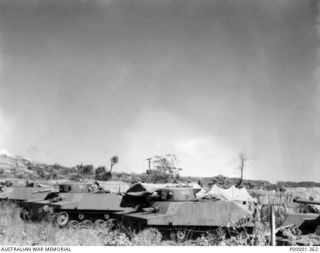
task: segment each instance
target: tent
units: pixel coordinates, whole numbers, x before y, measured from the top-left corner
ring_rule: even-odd
[[[201,198],[207,191],[203,188],[201,188],[199,192],[196,193],[196,197],[199,198]]]
[[[106,181],[108,182],[102,181],[98,181],[98,182],[102,188],[103,187],[104,189],[113,193],[117,193],[122,192],[120,193],[126,192],[129,188],[129,184],[125,182],[117,181]]]
[[[236,186],[232,186],[228,189],[225,189],[221,188],[216,185],[213,185],[208,191],[198,195],[199,198],[214,198],[222,200],[237,201],[244,201],[253,202],[255,201],[250,195],[246,189],[247,188],[241,188],[241,189],[234,187]]]

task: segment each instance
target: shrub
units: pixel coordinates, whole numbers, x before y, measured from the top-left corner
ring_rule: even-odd
[[[86,175],[93,174],[94,170],[94,166],[92,165],[85,165],[81,164],[76,166],[78,173],[82,175]]]
[[[112,176],[110,171],[107,172],[104,166],[99,166],[95,171],[95,179],[98,180],[102,181],[106,181],[110,180]]]
[[[100,236],[103,238],[105,247],[106,246],[133,246],[133,244],[127,236],[123,233],[118,230],[110,231],[111,230],[107,230],[105,231],[100,233]]]
[[[158,170],[152,170],[148,173],[149,174],[145,173],[141,175],[141,180],[142,182],[151,183],[168,183],[174,180],[173,175],[169,174],[166,173]]]
[[[105,166],[100,166],[95,169],[95,173],[96,175],[101,174],[105,172],[106,172],[106,170]]]
[[[150,228],[152,229],[146,229],[137,234],[133,237],[132,241],[135,245],[144,246],[153,246],[160,245],[162,238],[162,236],[160,232],[156,229]]]
[[[70,180],[77,181],[82,181],[83,179],[83,177],[81,175],[77,174],[73,174],[70,178]]]
[[[39,177],[44,178],[46,174],[45,170],[44,169],[40,167],[36,167],[36,172]]]
[[[112,176],[110,172],[103,172],[103,173],[96,175],[95,178],[97,180],[104,181],[108,181],[110,180]]]

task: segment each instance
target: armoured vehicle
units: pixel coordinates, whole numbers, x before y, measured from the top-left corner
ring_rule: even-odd
[[[305,234],[314,233],[319,225],[320,225],[320,214],[318,213],[313,213],[309,212],[307,213],[302,213],[292,214],[288,215],[284,222],[282,226],[286,226],[293,225],[297,227],[297,228],[301,230],[302,234]],[[293,202],[301,204],[310,205],[320,205],[320,202],[304,200],[294,199]]]
[[[54,188],[50,186],[40,186],[42,185],[35,186],[34,183],[26,179],[8,179],[1,183],[0,188],[0,200],[4,201],[6,200],[20,204],[24,201],[33,199],[42,198],[46,196],[47,192],[51,191]]]
[[[121,207],[135,207],[134,211],[118,213],[115,214],[120,224],[119,226],[132,230],[139,231],[145,228],[151,227],[156,228],[166,237],[182,241],[191,236],[197,236],[200,234],[215,230],[219,227],[245,228],[251,230],[253,226],[250,212],[235,202],[222,200],[202,199],[197,199],[195,193],[195,189],[189,188],[168,188],[159,189],[152,193],[146,191],[140,192],[130,192],[130,188],[125,194],[121,203]]]
[[[312,245],[320,245],[320,240],[318,235],[320,234],[320,216],[319,212],[315,206],[320,204],[320,202],[316,201],[302,200],[298,199],[294,199],[293,202],[300,204],[299,208],[302,213],[290,214],[288,215],[281,226],[277,230],[276,237],[277,235],[277,245],[299,245],[303,246]]]
[[[110,215],[114,212],[125,210],[120,205],[122,196],[118,194],[107,192],[97,185],[95,185],[84,183],[66,183],[58,185],[58,190],[49,193],[46,197],[42,199],[26,201],[22,203],[23,209],[20,216],[24,219],[39,220],[47,218],[52,219],[55,223],[61,227],[69,226],[70,227],[76,228],[80,226],[90,227],[94,225],[99,226],[106,226],[110,221]]]

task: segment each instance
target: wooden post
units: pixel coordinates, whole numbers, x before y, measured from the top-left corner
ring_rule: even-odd
[[[270,223],[271,239],[270,237],[271,241],[271,246],[276,246],[276,241],[275,230],[276,232],[275,219],[274,209],[273,205],[270,205]]]

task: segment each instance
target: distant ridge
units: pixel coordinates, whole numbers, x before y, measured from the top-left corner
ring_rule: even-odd
[[[29,174],[34,174],[34,172],[29,170],[30,166],[33,163],[21,156],[10,156],[6,154],[0,154],[0,166],[1,174],[7,174],[5,173],[12,174],[13,174],[18,171],[23,172]]]
[[[68,170],[68,169],[72,170],[72,168],[68,168],[58,165],[59,164],[49,165],[44,163],[40,163],[32,161],[22,156],[16,155],[0,154],[0,177],[3,178],[13,177],[34,179],[38,178],[47,179],[54,173],[60,169]]]
[[[53,164],[53,165],[31,161],[23,156],[16,155],[0,154],[0,178],[10,178],[15,177],[19,178],[40,179],[59,179],[82,180],[89,179],[87,177],[82,177],[76,167],[67,167],[57,164]],[[287,181],[280,181],[275,184],[273,184],[265,180],[249,180],[243,179],[243,186],[249,189],[276,189],[282,187],[320,187],[320,182],[305,181],[301,182]],[[210,177],[189,177],[181,176],[179,180],[183,182],[190,181],[196,182],[200,180],[203,185],[209,185],[216,184],[224,188],[228,188],[233,185],[237,185],[239,178],[230,178],[222,175]],[[111,179],[131,183],[136,182],[141,180],[143,174],[120,172],[114,172]],[[93,174],[89,176],[89,178],[93,178]]]

